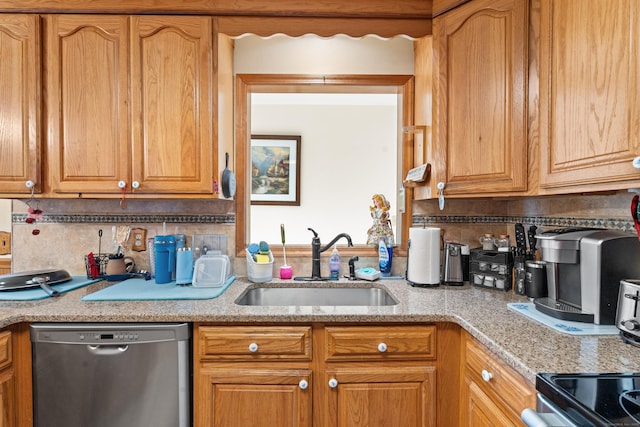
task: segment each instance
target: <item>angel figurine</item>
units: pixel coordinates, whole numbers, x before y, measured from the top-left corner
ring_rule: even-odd
[[[373,204],[370,208],[370,213],[373,220],[373,224],[368,231],[367,245],[378,245],[380,238],[384,236],[387,244],[392,244],[394,240],[390,217],[390,204],[382,194],[373,194],[372,199]]]

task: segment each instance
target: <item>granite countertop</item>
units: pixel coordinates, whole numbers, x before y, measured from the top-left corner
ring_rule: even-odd
[[[528,298],[511,293],[469,286],[457,287],[416,288],[409,286],[405,280],[381,280],[371,283],[342,281],[324,283],[320,286],[336,286],[348,283],[354,286],[374,286],[386,288],[398,301],[398,305],[377,307],[331,306],[308,307],[304,306],[261,307],[241,306],[234,303],[247,287],[257,286],[240,277],[218,298],[203,300],[104,301],[96,302],[81,301],[82,296],[112,285],[108,282],[101,282],[68,292],[58,297],[35,301],[0,301],[0,327],[20,322],[159,322],[176,321],[199,322],[356,322],[363,324],[370,322],[410,323],[415,322],[452,322],[458,324],[494,352],[499,359],[516,370],[533,383],[538,372],[636,372],[640,366],[640,348],[623,343],[619,335],[575,336],[555,331],[507,308],[507,302],[528,302]],[[274,280],[262,286],[300,286],[300,282]]]

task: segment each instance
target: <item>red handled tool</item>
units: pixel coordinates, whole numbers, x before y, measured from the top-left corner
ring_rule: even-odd
[[[640,239],[640,217],[639,206],[640,195],[635,195],[632,200],[631,205],[631,213],[636,231],[638,235],[639,241]]]

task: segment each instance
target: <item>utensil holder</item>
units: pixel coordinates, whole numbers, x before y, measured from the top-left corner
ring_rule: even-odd
[[[247,269],[247,276],[250,281],[256,283],[262,283],[267,282],[272,280],[273,276],[273,268],[274,260],[271,251],[268,252],[269,262],[265,263],[258,264],[253,258],[250,252],[246,249]]]
[[[109,260],[108,254],[101,255],[95,255],[92,261],[90,261],[88,256],[84,256],[87,278],[92,279],[103,278],[106,274],[106,267]]]

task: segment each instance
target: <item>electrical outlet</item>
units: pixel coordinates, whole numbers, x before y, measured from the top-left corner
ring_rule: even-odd
[[[132,250],[140,252],[141,251],[145,251],[147,246],[146,233],[147,233],[146,229],[140,228],[136,228],[131,230],[130,236],[133,241],[132,246]]]
[[[11,252],[11,234],[10,232],[6,232],[0,231],[0,255],[4,255],[12,253]]]

